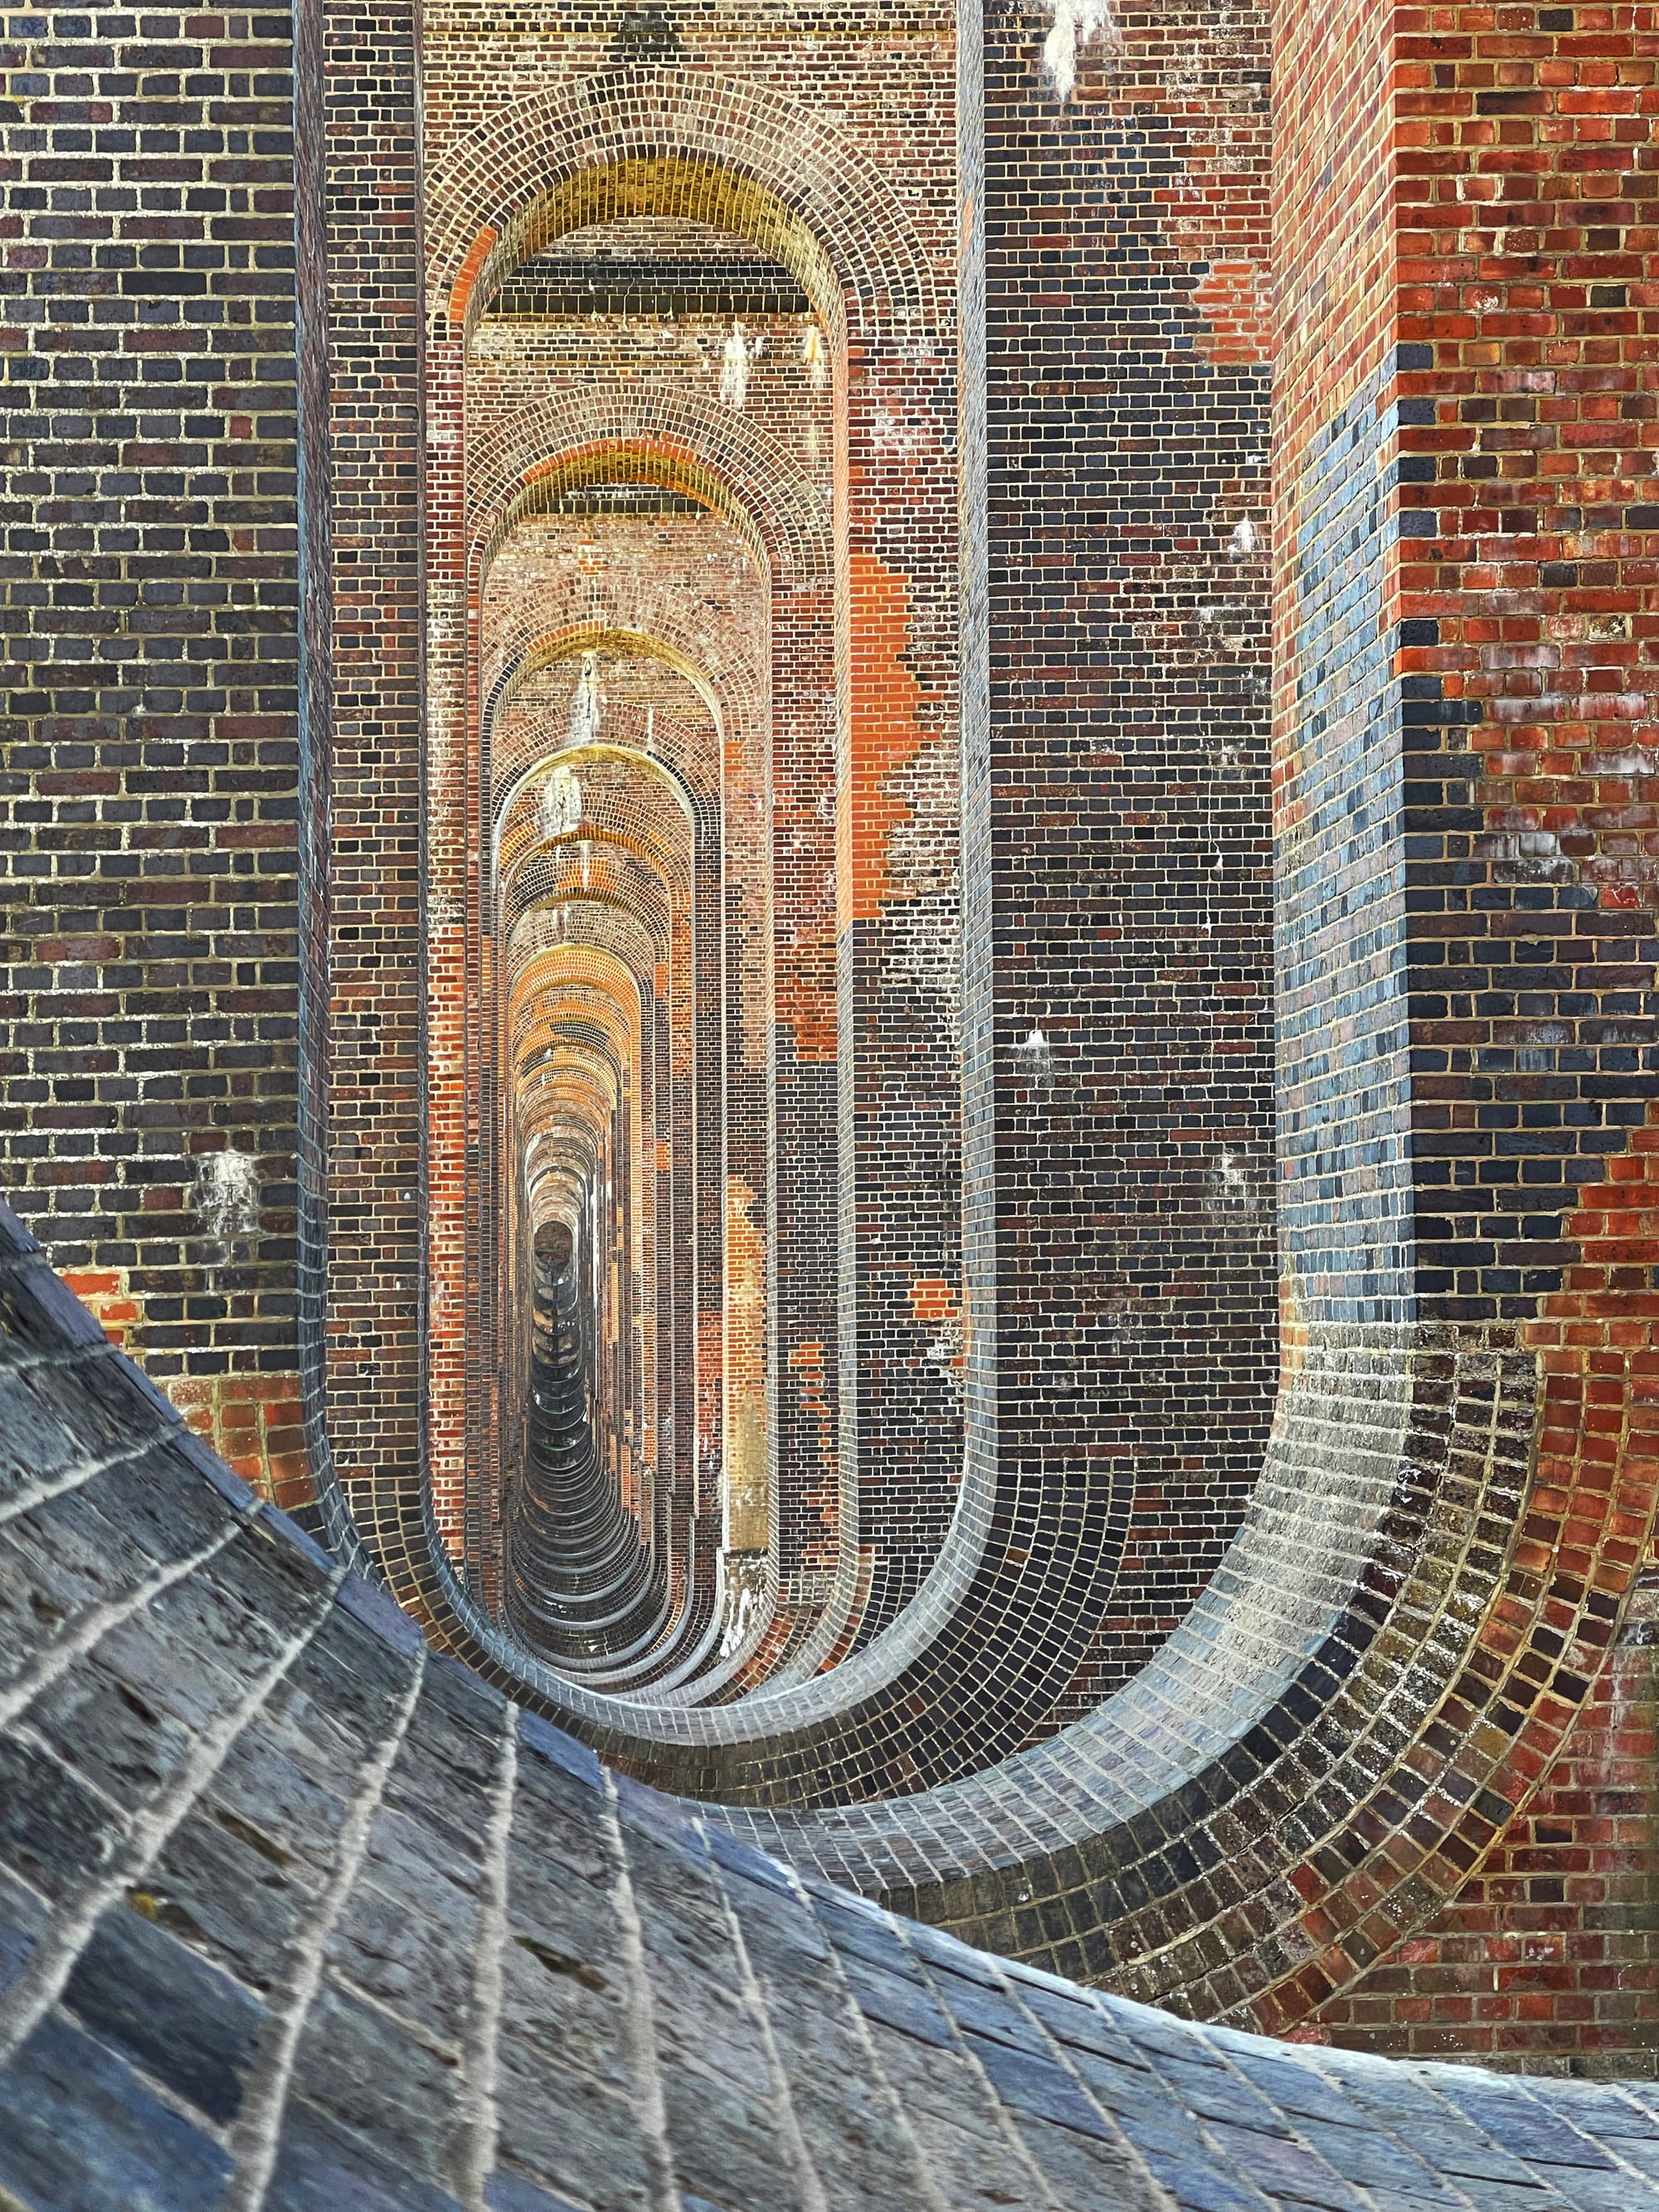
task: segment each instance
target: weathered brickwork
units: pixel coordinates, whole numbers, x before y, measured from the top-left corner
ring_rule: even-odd
[[[303,1480],[289,1427],[295,1395],[295,538],[292,112],[289,22],[281,14],[94,11],[18,13],[5,31],[4,309],[3,786],[5,863],[0,1177],[125,1343],[187,1401],[227,1454],[292,1502]]]
[[[1286,465],[1333,399],[1346,405],[1322,463],[1332,485],[1377,519],[1345,544],[1309,538],[1290,646],[1302,683],[1285,704],[1289,805],[1310,808],[1303,757],[1340,666],[1352,698],[1366,694],[1381,784],[1367,836],[1396,820],[1404,832],[1391,869],[1368,868],[1380,926],[1362,938],[1344,885],[1346,940],[1370,965],[1355,1001],[1389,1037],[1389,1086],[1371,1091],[1372,1142],[1349,1112],[1325,1115],[1348,1148],[1325,1188],[1340,1195],[1328,1218],[1365,1224],[1365,1297],[1415,1291],[1418,1310],[1462,1322],[1516,1316],[1540,1358],[1543,1393],[1535,1540],[1560,1502],[1550,1483],[1572,1460],[1626,1482],[1627,1558],[1640,1557],[1652,1360],[1646,1186],[1654,1068],[1642,809],[1655,705],[1650,642],[1655,366],[1642,316],[1652,247],[1654,42],[1640,15],[1591,9],[1471,10],[1395,18],[1291,18],[1284,80],[1313,115],[1344,73],[1374,141],[1350,140],[1332,170],[1328,128],[1281,144],[1285,249],[1292,343],[1319,347],[1289,420]],[[1481,1851],[1449,1913],[1395,1948],[1320,2021],[1356,2041],[1519,2055],[1650,2046],[1656,2008],[1635,1838],[1613,1845],[1581,1794],[1593,1775],[1606,1808],[1630,1785],[1618,1717],[1632,1662],[1598,1637],[1550,1686],[1585,1709],[1534,1807]],[[1540,1774],[1569,1716],[1517,1738],[1518,1771]],[[1346,186],[1355,218],[1334,251],[1314,210]],[[1413,1210],[1414,1272],[1375,1231]],[[1353,631],[1344,653],[1316,610],[1323,588]],[[1323,388],[1337,362],[1354,379],[1354,398]]]
[[[1407,702],[1409,802],[1425,810],[1412,877],[1412,984],[1423,1076],[1416,1120],[1425,1291],[1450,1314],[1526,1313],[1561,1280],[1560,1217],[1643,1121],[1656,1074],[1651,1016],[1653,871],[1643,836],[1656,707],[1651,593],[1658,546],[1656,317],[1649,290],[1658,166],[1650,142],[1659,98],[1652,29],[1638,14],[1586,9],[1405,20],[1398,56],[1401,393],[1400,665]]]
[[[1478,2057],[1492,2066],[1536,2064],[1542,2057],[1585,2071],[1650,2072],[1659,2034],[1659,1980],[1655,1955],[1656,1774],[1655,1581],[1650,1574],[1632,1600],[1622,1632],[1559,1755],[1525,1813],[1505,1828],[1446,1911],[1387,1952],[1352,1993],[1321,2008],[1297,2036],[1374,2051]]]
[[[740,1838],[1008,1956],[1183,2014],[1359,2051],[1645,2075],[1659,2044],[1651,1650],[1659,1392],[1659,947],[1656,23],[1621,6],[1048,8],[545,12],[307,0],[297,16],[18,17],[1,121],[6,392],[0,1167],[86,1314],[24,1256],[0,1363],[52,1311],[103,1389],[132,1353],[192,1431],[473,1668],[480,1846],[476,1983],[437,2033],[466,2106],[441,2147],[395,2157],[444,2203],[485,2204],[493,2089],[517,1764],[551,1717],[630,1778],[601,1791],[613,1903],[642,1781],[680,1794],[684,1877],[727,1929]],[[677,2106],[606,2202],[714,2190]],[[733,1971],[787,2141],[778,2024],[753,1961]],[[618,1905],[638,2070],[655,1923]],[[276,2141],[256,2115],[199,2153],[209,2169]],[[1088,2105],[1141,2190],[1183,2191]],[[516,2188],[593,2189],[513,2143]],[[326,2019],[392,1999],[328,1967]],[[1324,2051],[1286,2061],[1325,2085],[1385,2079]],[[57,1944],[27,1859],[19,1942]],[[238,1556],[279,1624],[310,1603]],[[99,1952],[63,2032],[95,2033]],[[902,1940],[929,1966],[968,1954],[915,1927]],[[1017,2151],[1032,2202],[1074,2188]],[[1642,2156],[1582,2155],[1627,2195]],[[259,2049],[313,2032],[300,1996]],[[108,1623],[69,1611],[76,1666]]]

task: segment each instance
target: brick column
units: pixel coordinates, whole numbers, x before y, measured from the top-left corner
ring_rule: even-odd
[[[425,1544],[419,1524],[422,1251],[421,1177],[422,853],[422,804],[420,301],[415,122],[415,16],[392,0],[372,11],[329,9],[326,37],[327,198],[333,462],[334,687],[331,945],[329,1425],[334,1459],[358,1522],[398,1589],[408,1590]]]
[[[1307,1065],[1293,1091],[1288,1167],[1302,1192],[1292,1307],[1311,1317],[1341,1294],[1443,1326],[1448,1348],[1512,1328],[1539,1360],[1540,1438],[1517,1555],[1564,1607],[1580,1601],[1589,1555],[1573,1486],[1613,1504],[1614,1541],[1577,1641],[1558,1635],[1529,1655],[1533,1710],[1490,1709],[1516,1735],[1511,1761],[1457,1864],[1464,1887],[1312,2018],[1306,2033],[1382,2048],[1520,2057],[1650,2044],[1659,2013],[1634,1857],[1650,1814],[1629,1773],[1650,1688],[1638,1642],[1609,1650],[1617,1605],[1653,1510],[1650,1186],[1658,1037],[1652,1019],[1659,776],[1654,584],[1659,547],[1659,296],[1654,270],[1658,38],[1642,9],[1457,6],[1441,9],[1280,10],[1279,270],[1282,308],[1281,836],[1291,869],[1335,877],[1313,842],[1344,817],[1340,982],[1351,1022],[1378,1038],[1378,1071],[1350,1098],[1334,1062]],[[1330,1024],[1333,972],[1310,937],[1284,1006],[1290,1026]],[[1466,1674],[1446,1711],[1468,1723],[1496,1693],[1496,1667]],[[1358,1220],[1394,1223],[1367,1269],[1344,1268]]]

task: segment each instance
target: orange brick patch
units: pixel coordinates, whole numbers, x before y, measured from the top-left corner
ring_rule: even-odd
[[[111,1342],[119,1348],[125,1348],[128,1329],[139,1316],[139,1309],[129,1292],[124,1269],[85,1269],[66,1273],[64,1279],[100,1323]]]
[[[298,1376],[291,1374],[174,1378],[165,1386],[191,1427],[216,1449],[243,1480],[286,1511],[312,1502],[315,1495],[305,1447]]]

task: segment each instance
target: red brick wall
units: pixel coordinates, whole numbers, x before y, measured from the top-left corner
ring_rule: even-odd
[[[1279,217],[1285,528],[1298,528],[1303,459],[1352,394],[1363,401],[1345,465],[1351,484],[1373,480],[1401,526],[1375,590],[1375,633],[1400,688],[1414,1076],[1411,1118],[1419,1310],[1468,1328],[1512,1316],[1539,1357],[1544,1385],[1538,1476],[1522,1547],[1570,1600],[1581,1547],[1571,1514],[1574,1481],[1625,1504],[1632,1542],[1651,1512],[1651,1216],[1645,1207],[1652,1094],[1654,670],[1656,395],[1652,124],[1659,46],[1641,9],[1467,8],[1281,16]],[[1401,1936],[1343,1995],[1315,2005],[1305,2033],[1346,2043],[1533,2063],[1650,2051],[1656,2014],[1651,1954],[1651,1589],[1641,1591],[1620,1643],[1585,1638],[1519,1733],[1499,1786],[1469,1810],[1454,1901]],[[1304,614],[1304,567],[1283,593],[1281,824],[1297,833],[1310,721],[1304,671],[1332,645]],[[1449,1729],[1482,1694],[1470,1677],[1447,1697]]]
[[[1659,1581],[1650,1575],[1633,1597],[1623,1632],[1543,1783],[1522,1814],[1509,1822],[1451,1905],[1386,1952],[1353,1990],[1317,2008],[1294,2039],[1513,2066],[1571,2062],[1575,2070],[1651,2071],[1659,2041],[1659,1955],[1656,1955],[1656,1866],[1659,1862],[1659,1747],[1653,1650]]]

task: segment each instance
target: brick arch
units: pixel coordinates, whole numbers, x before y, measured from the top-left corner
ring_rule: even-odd
[[[499,510],[487,534],[473,538],[472,551],[482,587],[520,523],[550,511],[562,492],[609,481],[650,483],[684,495],[725,521],[738,534],[763,574],[769,574],[776,565],[769,541],[736,488],[719,471],[673,438],[653,436],[641,443],[607,441],[540,461],[523,472],[520,488]]]
[[[685,825],[689,848],[707,817],[707,806],[672,764],[631,746],[600,740],[558,746],[529,762],[501,791],[494,811],[498,844],[508,812],[522,800],[532,781],[556,759],[574,767],[585,763],[599,763],[640,774],[653,789],[665,788]],[[574,842],[576,832],[548,842]]]
[[[696,392],[609,391],[551,396],[519,413],[496,437],[479,441],[469,455],[470,562],[482,583],[501,538],[516,519],[570,489],[614,475],[684,492],[724,515],[753,540],[778,579],[796,586],[828,586],[834,575],[833,525],[818,491],[790,449],[743,415]]]
[[[664,916],[648,915],[619,894],[580,888],[576,891],[561,890],[524,908],[515,921],[505,951],[508,965],[514,965],[558,944],[596,943],[627,959],[636,973],[667,960],[669,946]],[[623,954],[618,945],[596,935],[542,935],[542,927],[556,915],[567,916],[572,908],[594,909],[591,921],[584,910],[580,927],[585,930],[613,929],[621,938],[636,940],[633,955]]]
[[[509,938],[515,934],[525,915],[538,908],[600,891],[613,902],[625,905],[630,896],[639,902],[637,911],[649,917],[651,928],[668,939],[688,926],[689,906],[685,881],[673,866],[638,841],[608,834],[601,828],[584,839],[592,852],[605,854],[603,883],[586,889],[565,865],[564,849],[530,835],[503,868],[502,904]]]
[[[708,862],[702,837],[677,779],[666,775],[649,784],[655,804],[624,811],[607,787],[591,817],[586,813],[579,830],[550,839],[541,831],[534,785],[540,762],[527,771],[501,809],[491,872],[494,902],[510,939],[525,912],[547,897],[541,878],[562,897],[570,895],[564,864],[570,850],[580,844],[612,857],[602,863],[610,873],[618,855],[657,888],[647,894],[654,927],[660,927],[680,957],[691,958],[690,935],[700,911],[705,928],[708,924]],[[625,753],[585,747],[575,759],[632,768],[634,761]]]
[[[501,713],[507,688],[532,660],[538,665],[562,656],[555,650],[556,641],[586,632],[599,640],[613,635],[631,643],[641,638],[654,638],[696,668],[718,705],[721,719],[735,726],[747,718],[760,722],[769,691],[766,672],[734,639],[691,634],[683,594],[675,589],[644,610],[647,623],[642,629],[625,620],[626,611],[617,603],[607,572],[582,579],[589,603],[587,621],[551,620],[544,597],[530,590],[514,594],[512,616],[491,625],[493,651],[480,672],[484,714]]]
[[[700,1314],[719,1310],[719,1255],[696,1240],[719,1194],[708,1178],[720,1149],[696,1135],[705,1108],[692,1088],[695,1036],[713,1053],[719,1033],[719,975],[698,953],[719,917],[718,867],[711,884],[708,847],[718,811],[690,789],[672,763],[606,739],[558,749],[560,758],[603,772],[596,802],[586,790],[581,829],[550,842],[538,833],[535,763],[502,798],[501,896],[512,923],[497,973],[504,988],[497,1049],[517,1114],[514,1153],[540,1117],[532,1079],[522,1072],[526,1046],[558,1040],[557,1010],[568,991],[552,982],[544,1008],[535,1005],[541,982],[607,952],[630,973],[641,1006],[632,1052],[633,1097],[626,1109],[626,1206],[633,1220],[634,1290],[623,1293],[623,1336],[640,1380],[641,1449],[657,1449],[664,1434],[694,1434]],[[709,1582],[689,1572],[695,1492],[681,1486],[678,1457],[653,1522],[671,1563],[662,1616],[672,1644],[700,1631]],[[553,898],[586,915],[586,925],[544,944],[544,921],[526,936],[521,921]],[[583,893],[574,868],[560,861],[581,841],[595,847],[599,900]],[[647,1143],[649,1101],[668,1103],[667,1158]],[[506,1279],[523,1280],[522,1237],[507,1231],[503,1255]],[[690,1279],[657,1258],[678,1244],[696,1254]],[[566,655],[595,641],[591,629],[562,637]],[[654,1644],[635,1662],[646,1672],[662,1662]],[[603,1687],[591,1668],[582,1677]]]
[[[587,652],[607,653],[614,657],[654,660],[667,667],[693,687],[713,720],[717,738],[721,734],[725,716],[720,695],[705,674],[700,662],[673,641],[656,633],[595,623],[568,625],[531,639],[500,672],[485,701],[482,720],[486,731],[511,703],[519,689],[544,670]],[[504,803],[498,783],[495,811]]]
[[[620,957],[607,949],[587,944],[551,945],[538,949],[515,977],[508,1009],[508,1030],[514,1064],[538,1041],[550,1038],[561,1012],[584,994],[591,994],[593,1001],[614,1007],[632,1045],[638,1042],[641,1000],[638,981]],[[537,996],[550,975],[553,979],[551,1004]]]
[[[565,1051],[556,1067],[526,1092],[522,1109],[526,1122],[526,1152],[554,1130],[580,1135],[590,1158],[597,1159],[599,1147],[594,1132],[602,1120],[614,1111],[621,1093],[609,1060],[594,1048],[565,1040]]]
[[[523,625],[506,635],[501,659],[486,694],[481,721],[491,746],[492,811],[496,816],[532,755],[544,764],[553,752],[569,750],[568,735],[554,744],[543,743],[524,727],[524,694],[546,672],[590,648],[666,660],[666,654],[647,652],[642,641],[653,639],[689,660],[689,643],[669,635],[659,623],[648,632],[627,633],[610,621],[545,629],[541,622],[542,610],[532,607]],[[717,811],[721,776],[720,741],[726,732],[763,732],[767,693],[753,665],[738,659],[711,670],[706,655],[697,662],[716,709],[705,728],[666,714],[667,741],[659,720],[657,757],[677,775],[694,806]]]
[[[750,184],[817,241],[838,283],[848,329],[864,337],[884,326],[912,334],[940,327],[942,303],[930,258],[877,167],[824,117],[753,84],[710,81],[676,67],[629,69],[580,79],[503,107],[456,145],[428,179],[428,294],[430,313],[464,319],[505,268],[539,243],[531,216],[537,202],[564,191],[569,202],[549,215],[567,228],[602,218],[599,193],[572,191],[577,179],[644,162],[722,173]],[[765,228],[763,203],[756,203],[744,232],[770,248],[788,242]]]
[[[491,559],[515,520],[556,497],[558,486],[634,470],[696,495],[749,537],[770,587],[775,667],[809,671],[810,699],[769,763],[799,901],[787,916],[744,912],[741,926],[780,956],[781,1122],[824,1159],[854,1157],[836,1136],[837,1097],[822,1074],[836,1051],[835,835],[818,804],[857,736],[876,772],[856,784],[852,843],[884,841],[896,811],[878,790],[896,737],[908,775],[909,722],[892,723],[889,658],[905,650],[907,678],[920,669],[927,734],[952,725],[948,564],[936,559],[955,520],[939,464],[951,450],[939,364],[948,349],[954,276],[948,215],[921,234],[907,204],[837,118],[804,119],[789,100],[672,70],[610,72],[611,103],[568,85],[491,117],[428,173],[427,249],[434,310],[426,362],[428,418],[464,465],[434,472],[428,542],[434,721],[442,722],[428,846],[444,878],[477,885],[466,841],[486,802],[476,785],[479,718],[477,611]],[[800,275],[830,342],[837,466],[831,482],[803,481],[793,453],[710,398],[606,393],[520,409],[491,447],[466,440],[467,332],[501,271],[546,240],[590,222],[667,205],[706,216],[757,240]],[[817,1350],[835,1340],[832,1275],[817,1202],[792,1196],[778,1214],[779,1280],[790,1287],[779,1341]],[[905,1083],[884,1089],[877,1051],[864,1056],[869,1088],[882,1101],[865,1149],[915,1233],[916,1188],[925,1188],[933,1241],[952,1242],[947,1178],[911,1174],[897,1157],[930,1123],[910,1109],[919,1054],[908,1039]],[[872,1343],[890,1306],[929,1406],[933,1456],[955,1453],[945,1392],[923,1356],[906,1261],[865,1302]],[[468,1480],[459,1373],[448,1359],[428,1370],[432,1481]],[[465,1223],[448,1205],[429,1218],[429,1265],[455,1271]],[[458,995],[428,1029],[436,1060],[457,1066],[464,1006]],[[901,542],[841,574],[835,549],[842,528]],[[795,1423],[788,1435],[805,1484],[821,1485],[820,1429]],[[465,1102],[445,1091],[428,1110],[447,1144]],[[849,1559],[857,1492],[843,1474],[837,1511]],[[947,1121],[954,1102],[940,1045],[928,1072]],[[556,411],[582,428],[541,428],[541,451],[526,431]],[[848,351],[856,343],[863,373],[848,388]],[[849,681],[837,682],[832,656],[846,650]],[[928,514],[916,578],[917,511]]]
[[[841,278],[810,226],[759,179],[728,161],[688,158],[682,153],[623,153],[557,180],[512,217],[471,272],[477,241],[450,295],[450,326],[469,335],[497,288],[514,267],[562,238],[599,227],[665,216],[696,222],[715,232],[742,236],[792,273],[807,294],[820,324],[839,347],[845,340],[846,314]]]
[[[653,933],[665,936],[673,949],[688,925],[689,903],[660,860],[653,860],[641,845],[600,832],[588,841],[592,848],[607,854],[599,889],[616,903],[623,904],[632,896]],[[578,878],[564,870],[557,849],[539,842],[530,842],[514,857],[507,875],[503,902],[510,936],[526,915],[535,908],[586,895]]]
[[[497,834],[507,808],[517,806],[524,793],[556,765],[579,766],[578,754],[590,762],[625,757],[625,749],[618,739],[609,756],[590,746],[573,745],[567,732],[549,729],[538,710],[541,703],[535,688],[519,698],[518,711],[508,716],[499,735],[502,769],[495,813]],[[719,795],[707,795],[706,763],[698,757],[697,730],[688,732],[673,716],[661,714],[656,732],[657,755],[669,769],[684,799],[699,848],[712,859],[718,843],[720,814]],[[492,855],[488,863],[493,872],[495,863]]]

